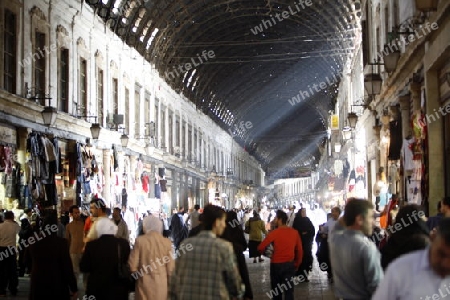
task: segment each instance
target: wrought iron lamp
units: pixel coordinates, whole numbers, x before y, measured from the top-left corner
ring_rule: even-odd
[[[381,76],[377,73],[371,73],[364,76],[364,85],[366,90],[369,95],[377,95],[381,93],[382,80]]]
[[[123,148],[126,148],[128,146],[129,138],[127,134],[125,132],[125,128],[123,127],[118,127],[117,130],[122,130],[122,135],[120,137],[120,141]]]
[[[49,106],[45,106],[43,111],[41,112],[43,120],[43,123],[47,126],[51,126],[55,123],[57,115],[57,109],[53,107]]]
[[[383,51],[383,57],[384,65],[386,72],[391,73],[396,69],[397,65],[401,55],[401,52],[397,49],[393,51],[389,52],[390,48],[386,46],[385,47],[385,51]]]
[[[351,112],[349,113],[348,113],[347,117],[349,124],[349,125],[351,129],[355,129],[356,128],[356,124],[358,120],[358,117],[356,113],[352,112]]]
[[[128,144],[129,139],[128,135],[127,135],[124,133],[123,133],[120,138],[121,143],[122,147],[126,148]]]
[[[96,141],[99,137],[101,129],[101,127],[99,123],[97,123],[97,116],[79,115],[74,115],[73,117],[80,119],[81,118],[87,118],[85,119],[91,118],[95,118],[95,123],[92,123],[90,129],[92,138]]]
[[[94,140],[98,139],[100,134],[101,128],[99,124],[100,123],[94,123],[91,125],[90,132],[91,130],[91,135]]]

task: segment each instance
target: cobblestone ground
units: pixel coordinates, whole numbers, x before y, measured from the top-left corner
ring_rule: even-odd
[[[310,276],[310,282],[302,282],[295,286],[295,299],[308,300],[335,300],[332,284],[329,284],[326,273],[320,271],[317,262],[315,262],[313,270]],[[255,300],[267,300],[271,299],[266,293],[270,292],[270,282],[269,259],[265,258],[265,261],[260,263],[253,263],[253,259],[248,259],[248,252],[245,252],[247,262]],[[29,277],[19,278],[19,294],[15,297],[2,298],[7,299],[24,300],[28,299],[29,287]],[[81,300],[83,295],[83,291],[80,291],[79,298]],[[130,294],[130,300],[134,300],[134,295]],[[79,287],[82,287],[82,283],[80,279],[79,283]]]
[[[310,274],[310,282],[302,282],[295,286],[295,299],[308,300],[335,300],[332,285],[328,281],[326,272],[320,271],[316,261],[314,264],[313,270]],[[248,253],[246,253],[247,259],[247,265],[249,270],[251,282],[255,300],[267,300],[271,299],[266,293],[270,293],[270,280],[269,259],[265,259],[265,261],[260,263],[253,263],[253,259],[248,259]]]

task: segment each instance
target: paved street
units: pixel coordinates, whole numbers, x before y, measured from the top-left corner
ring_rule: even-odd
[[[325,272],[321,272],[318,267],[317,262],[315,262],[314,270],[310,278],[310,283],[303,282],[298,284],[295,288],[295,299],[310,300],[334,300],[332,285],[329,284]],[[254,294],[254,299],[257,300],[271,299],[266,293],[270,292],[269,260],[267,259],[261,263],[253,263],[252,259],[247,258],[248,267],[250,274],[252,286]],[[23,300],[28,299],[29,283],[29,277],[19,278],[19,294],[15,297],[8,297],[3,299],[8,299]],[[130,300],[134,300],[134,296],[130,294]],[[80,294],[78,299],[82,299],[82,294]],[[247,252],[245,256],[249,256]]]
[[[326,272],[320,272],[317,262],[315,262],[314,269],[310,277],[310,283],[305,282],[299,283],[295,288],[295,299],[310,300],[334,300],[335,298],[333,294],[332,286],[328,282]],[[261,263],[253,263],[253,260],[247,258],[248,267],[250,274],[253,291],[255,300],[271,299],[266,293],[270,292],[270,284],[269,263],[268,259]]]

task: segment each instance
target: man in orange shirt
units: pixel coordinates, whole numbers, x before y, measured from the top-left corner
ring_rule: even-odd
[[[285,294],[285,300],[294,300],[294,286],[301,282],[295,275],[296,271],[299,267],[302,261],[303,251],[299,234],[296,230],[286,225],[287,220],[288,218],[286,213],[281,210],[277,210],[275,220],[277,228],[269,233],[269,234],[261,243],[258,247],[258,251],[263,252],[272,242],[273,246],[273,254],[271,258],[270,270],[271,288],[270,295],[267,293],[270,298],[277,300],[283,300],[283,294]]]

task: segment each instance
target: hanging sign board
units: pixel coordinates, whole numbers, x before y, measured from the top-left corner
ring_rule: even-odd
[[[0,126],[0,142],[12,145],[16,145],[17,137],[15,129],[8,126],[3,126],[1,123]]]
[[[331,130],[339,130],[339,115],[335,114],[336,115],[331,115],[330,117],[331,119],[330,124]]]

